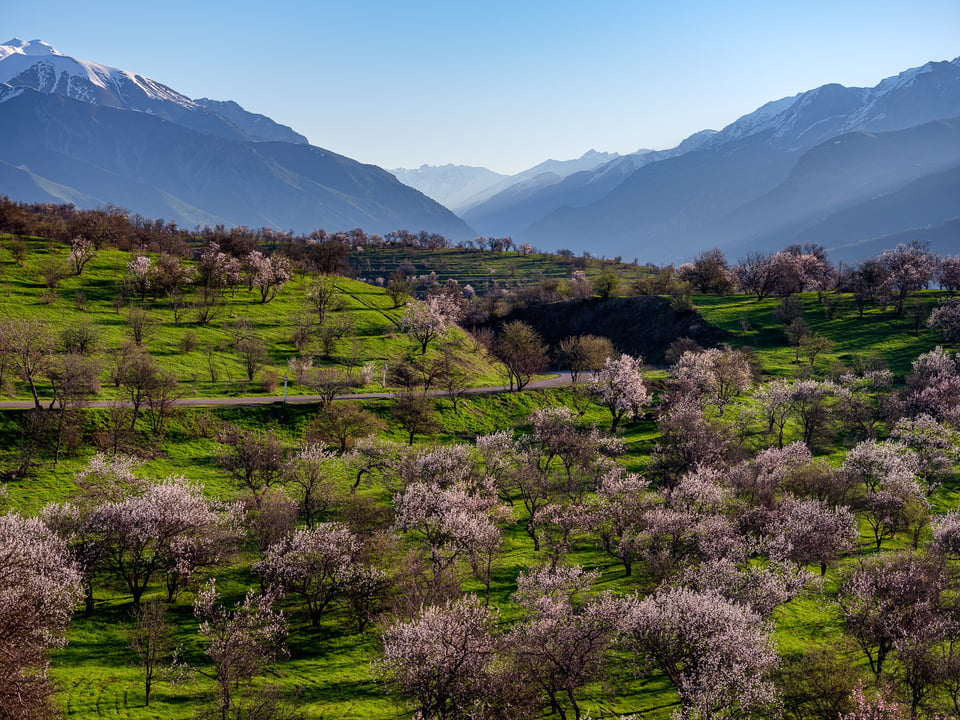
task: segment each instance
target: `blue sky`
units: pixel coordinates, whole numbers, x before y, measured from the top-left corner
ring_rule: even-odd
[[[29,1],[11,0],[0,12],[0,43],[12,37],[46,40],[65,54],[142,73],[192,97],[228,98],[295,128],[316,145],[386,168],[448,163],[482,165],[501,172],[517,172],[548,158],[569,159],[591,149],[621,152],[672,147],[689,134],[705,128],[718,129],[765,102],[831,82],[870,87],[883,78],[927,61],[960,57],[960,1],[811,0],[807,2],[674,0],[513,1],[407,0],[290,1],[165,0],[158,3]]]

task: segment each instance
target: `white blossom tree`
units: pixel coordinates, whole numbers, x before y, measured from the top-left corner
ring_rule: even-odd
[[[256,250],[243,257],[243,262],[246,267],[249,278],[248,282],[251,288],[257,288],[261,298],[261,303],[267,303],[276,297],[283,285],[291,279],[292,273],[290,262],[286,257],[279,255],[264,256],[261,252]]]
[[[74,609],[81,596],[81,581],[80,572],[70,557],[65,544],[38,519],[9,514],[0,516],[0,716],[14,720],[30,720],[57,716],[50,701],[53,689],[47,678],[48,651],[66,644],[64,636]]]
[[[744,717],[750,713],[774,705],[777,695],[769,676],[778,663],[769,628],[757,614],[742,605],[732,603],[715,592],[699,592],[685,588],[667,588],[641,600],[635,599],[626,601],[619,626],[630,648],[640,656],[649,659],[670,679],[680,698],[679,717],[707,720]]]
[[[382,572],[364,562],[361,539],[342,523],[326,522],[309,529],[302,529],[269,547],[263,559],[254,565],[254,570],[262,576],[266,585],[299,596],[306,605],[311,623],[317,628],[325,611],[333,602],[346,596],[349,592],[352,584],[366,578],[375,579],[383,576]]]
[[[642,374],[643,362],[642,358],[624,354],[615,359],[609,358],[591,381],[589,386],[600,404],[609,410],[612,416],[611,431],[615,430],[624,417],[637,418],[651,399],[643,380]]]
[[[400,695],[410,700],[420,718],[442,720],[470,716],[471,710],[482,704],[495,684],[492,680],[492,666],[497,647],[495,632],[499,617],[496,611],[484,606],[473,597],[467,596],[437,606],[426,607],[413,620],[397,622],[384,629],[381,637],[383,652],[373,669]]]
[[[415,301],[408,304],[400,322],[401,328],[419,343],[421,354],[425,354],[431,342],[445,336],[448,331],[459,319],[461,312],[460,306],[454,297],[446,293],[436,293],[431,295],[423,302]]]
[[[249,591],[242,602],[231,610],[221,604],[215,581],[210,581],[197,595],[194,602],[194,613],[200,621],[199,631],[205,642],[205,652],[213,666],[211,671],[199,671],[213,680],[216,687],[216,711],[220,720],[243,716],[242,711],[247,699],[245,689],[253,679],[264,672],[274,660],[285,654],[286,625],[282,613],[274,608],[276,599],[271,593],[259,594]],[[258,687],[251,695],[264,694],[264,688]]]

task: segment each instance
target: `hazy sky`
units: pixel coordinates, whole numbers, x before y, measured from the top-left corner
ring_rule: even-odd
[[[628,153],[643,147],[666,149],[701,128],[718,129],[763,103],[831,82],[865,86],[929,60],[950,60],[960,55],[960,0],[807,0],[803,4],[771,0],[711,2],[707,0],[509,0],[353,0],[329,1],[166,0],[154,3],[106,1],[9,0],[0,11],[0,38],[44,39],[65,54],[141,73],[190,96],[232,100],[296,129],[316,145],[386,168],[452,163],[485,166],[501,172],[517,172],[548,158],[569,159],[591,149]]]

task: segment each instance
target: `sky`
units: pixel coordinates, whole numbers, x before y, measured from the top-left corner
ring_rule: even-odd
[[[482,166],[503,173],[515,173],[548,159],[572,159],[591,149],[624,154],[643,148],[667,149],[698,130],[719,129],[766,102],[834,82],[849,86],[872,86],[884,78],[932,60],[952,60],[960,55],[960,0],[808,0],[803,3],[772,0],[656,0],[350,0],[330,1],[166,0],[154,4],[93,0],[82,2],[10,0],[0,10],[0,41],[42,39],[67,55],[143,74],[191,97],[230,100],[296,129],[316,145],[387,169],[449,164]]]

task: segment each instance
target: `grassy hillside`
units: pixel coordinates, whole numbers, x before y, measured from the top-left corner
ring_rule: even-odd
[[[193,309],[179,308],[168,298],[138,300],[122,287],[131,253],[101,250],[80,277],[67,275],[55,289],[43,282],[46,267],[65,258],[65,249],[32,239],[21,262],[7,246],[0,251],[0,316],[41,319],[57,332],[89,324],[104,362],[102,398],[119,395],[109,381],[111,362],[131,339],[130,314],[137,307],[147,314],[146,349],[178,377],[184,395],[208,397],[264,393],[264,371],[282,377],[291,358],[310,354],[320,364],[354,369],[391,362],[410,353],[413,343],[397,329],[400,313],[379,287],[338,277],[341,304],[332,314],[351,329],[324,359],[319,337],[301,354],[292,341],[297,316],[309,312],[305,297],[310,278],[296,276],[270,303],[260,303],[258,294],[242,288],[226,294],[214,320],[198,325]],[[95,611],[88,617],[78,612],[68,633],[69,645],[53,654],[52,674],[59,687],[55,701],[66,717],[87,720],[103,718],[188,720],[209,709],[214,686],[191,603],[200,580],[214,575],[226,602],[235,603],[261,582],[251,567],[260,554],[246,542],[169,605],[169,619],[183,672],[161,676],[151,706],[145,707],[141,669],[127,637],[133,625],[131,595],[113,573],[101,569],[95,576]],[[901,383],[916,356],[939,344],[939,337],[916,321],[939,294],[924,291],[904,316],[873,307],[860,317],[849,296],[798,296],[808,329],[833,343],[811,362],[789,345],[782,322],[774,317],[780,298],[757,302],[746,296],[694,296],[703,342],[716,338],[753,351],[764,378],[833,377],[838,363],[853,367],[875,357],[887,364]],[[301,604],[289,598],[281,603],[288,625],[287,655],[255,682],[277,686],[303,719],[410,717],[410,708],[392,696],[372,665],[380,653],[380,632],[395,616],[389,614],[358,630],[345,606],[337,604],[315,628]],[[303,444],[320,407],[279,403],[255,407],[185,409],[170,419],[165,434],[137,448],[143,462],[137,474],[150,481],[181,475],[202,484],[208,497],[231,502],[245,496],[220,459],[230,448],[216,438],[228,425],[266,432],[290,453]],[[611,414],[576,387],[465,397],[455,407],[449,398],[429,402],[438,426],[418,436],[421,448],[466,441],[501,430],[529,433],[531,411],[547,407],[573,407],[580,431],[609,428]],[[831,567],[824,580],[774,611],[774,641],[784,659],[821,647],[833,650],[849,672],[868,679],[863,657],[845,636],[834,598],[842,575],[876,552],[863,519],[856,548]],[[395,530],[393,508],[396,481],[381,481],[375,471],[351,494],[354,472],[333,464],[331,498],[319,519],[345,521],[375,539],[375,561],[393,575],[392,613],[403,615],[403,582],[415,574],[421,543]],[[535,309],[551,319],[552,338],[575,332],[605,332],[605,321],[623,338],[655,344],[660,354],[677,335],[688,334],[667,312],[669,299],[616,298],[552,304]],[[75,477],[94,453],[93,438],[111,423],[111,409],[90,409],[77,416],[82,442],[56,461],[44,447],[27,473],[3,483],[5,506],[33,515],[48,503],[69,501],[79,490]],[[638,670],[624,655],[618,655],[601,681],[593,680],[576,692],[594,719],[634,714],[649,720],[667,720],[677,709],[677,695],[663,674]],[[525,529],[529,516],[516,492],[500,527],[504,538],[491,570],[490,603],[500,611],[499,629],[508,630],[522,615],[513,598],[519,573],[546,562],[546,552],[535,551]],[[569,268],[537,256],[441,250],[430,256],[460,283],[527,282],[536,277],[569,277]],[[626,578],[621,564],[602,551],[596,531],[576,533],[564,561],[600,573],[593,591],[648,594],[657,583],[655,570],[642,567]],[[646,372],[646,383],[658,392],[641,417],[624,422],[617,434],[626,452],[617,460],[631,472],[644,472],[661,437],[657,422],[658,402],[670,375],[663,369]],[[750,399],[745,392],[730,411],[712,410],[711,421],[738,431],[741,457],[773,444],[749,415]],[[0,411],[0,443],[11,458],[31,444],[33,427],[22,411]],[[248,381],[235,348],[238,335],[260,337],[270,357],[254,382]],[[385,426],[380,436],[402,445],[408,441],[392,400],[368,400],[359,404]],[[464,337],[474,384],[499,383],[499,372],[477,345]],[[954,467],[929,499],[935,513],[960,506],[960,487]],[[833,434],[818,454],[835,467],[856,439],[847,431]],[[462,561],[456,576],[464,591],[484,595],[484,588]],[[6,372],[7,397],[29,398],[27,386]],[[899,531],[882,550],[910,549],[910,533]],[[373,275],[403,261],[398,253],[366,268]],[[786,425],[786,443],[801,438],[800,426],[794,420]],[[161,581],[154,580],[145,597],[165,597]],[[748,565],[760,570],[768,559],[757,550]],[[380,377],[375,371],[367,389],[378,389]],[[928,528],[918,536],[922,547],[930,540]],[[877,432],[884,437],[890,429],[881,421]],[[668,328],[651,339],[651,327]]]
[[[23,262],[17,263],[8,247],[0,249],[0,317],[36,319],[45,322],[57,336],[68,328],[89,327],[104,365],[102,399],[117,396],[109,381],[109,369],[120,348],[133,342],[130,315],[142,310],[145,321],[143,347],[179,379],[181,393],[192,398],[282,393],[282,380],[279,388],[265,389],[263,379],[273,376],[272,385],[289,372],[289,359],[306,355],[319,364],[361,369],[368,364],[377,380],[368,389],[379,389],[383,364],[402,356],[414,346],[398,327],[402,309],[396,309],[381,288],[343,277],[336,280],[340,306],[331,315],[332,321],[346,328],[346,332],[332,344],[332,351],[326,356],[318,331],[302,353],[294,346],[293,337],[298,318],[311,320],[311,309],[304,295],[313,278],[298,273],[271,302],[261,303],[259,292],[242,288],[225,292],[208,323],[198,324],[196,311],[189,307],[198,291],[189,289],[181,299],[141,297],[124,285],[131,279],[127,266],[135,254],[114,250],[100,250],[80,276],[66,275],[54,290],[45,286],[45,268],[66,263],[67,249],[39,239],[27,240]],[[236,348],[237,339],[248,336],[260,338],[269,353],[254,382],[250,382]],[[474,384],[495,383],[499,373],[483,353],[472,353],[470,371]],[[26,384],[7,373],[7,399],[27,399],[30,395]],[[292,394],[309,392],[292,381],[289,389]],[[41,398],[49,398],[49,388],[41,381]]]

